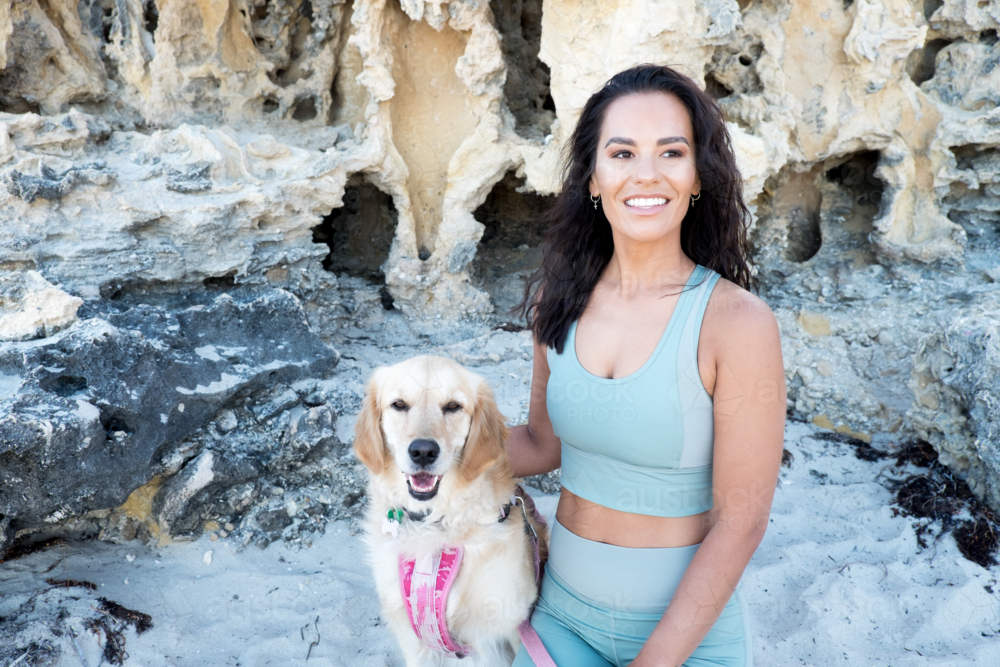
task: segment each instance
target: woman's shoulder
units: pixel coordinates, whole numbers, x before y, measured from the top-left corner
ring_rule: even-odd
[[[702,325],[702,338],[708,337],[724,347],[731,345],[740,345],[750,337],[778,338],[777,321],[771,309],[761,298],[726,278],[720,277],[709,298]]]

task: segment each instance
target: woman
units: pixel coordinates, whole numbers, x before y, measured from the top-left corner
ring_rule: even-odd
[[[562,487],[541,594],[531,623],[559,667],[752,665],[751,640],[739,579],[765,531],[781,459],[785,411],[785,386],[777,322],[767,306],[752,294],[746,231],[748,218],[729,137],[716,104],[688,78],[666,67],[643,65],[618,74],[588,100],[572,138],[562,192],[546,216],[549,225],[542,267],[529,281],[525,301],[535,340],[529,424],[513,429],[507,448],[515,476],[528,476],[562,467]],[[518,667],[533,665],[523,646],[513,664]]]

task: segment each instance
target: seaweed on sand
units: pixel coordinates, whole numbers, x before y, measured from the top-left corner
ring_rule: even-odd
[[[896,467],[901,467],[907,463],[928,469],[928,473],[911,475],[902,480],[891,480],[889,485],[895,494],[894,500],[898,507],[897,513],[929,520],[916,527],[918,543],[922,549],[928,546],[925,536],[929,533],[931,522],[941,521],[941,529],[936,540],[948,532],[952,533],[963,556],[985,568],[997,564],[996,554],[1000,543],[1000,517],[973,494],[966,483],[938,461],[937,453],[928,442],[917,440],[903,443],[897,453]],[[955,518],[966,513],[972,518],[966,519]]]

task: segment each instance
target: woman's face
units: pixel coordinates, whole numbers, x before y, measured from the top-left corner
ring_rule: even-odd
[[[598,145],[594,174],[590,183],[591,196],[601,195],[601,204],[616,237],[623,236],[638,242],[653,242],[675,233],[679,236],[680,225],[690,205],[690,196],[700,193],[700,182],[696,168],[693,129],[688,110],[676,96],[663,93],[644,93],[624,96],[616,100],[607,108]]]

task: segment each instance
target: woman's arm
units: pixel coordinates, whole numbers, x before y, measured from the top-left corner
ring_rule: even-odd
[[[760,299],[726,282],[720,295],[713,294],[705,317],[700,342],[715,356],[713,484],[713,525],[689,565],[666,612],[631,667],[680,665],[691,655],[719,617],[762,538],[767,525],[783,448],[786,393],[778,326],[773,314]]]
[[[508,454],[512,471],[516,478],[549,472],[559,467],[561,458],[560,440],[554,433],[547,410],[546,399],[546,391],[550,372],[547,362],[547,347],[535,341],[533,352],[533,369],[528,424],[512,427],[507,444]]]

